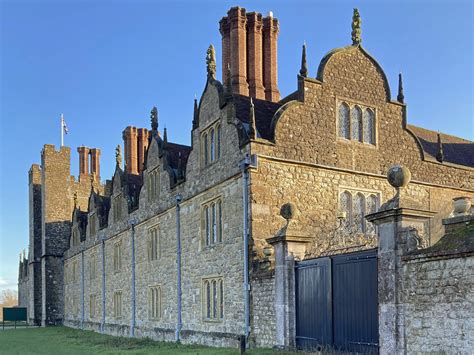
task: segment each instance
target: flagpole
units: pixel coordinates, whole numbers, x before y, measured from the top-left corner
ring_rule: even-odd
[[[61,148],[64,144],[64,121],[63,114],[61,114]]]

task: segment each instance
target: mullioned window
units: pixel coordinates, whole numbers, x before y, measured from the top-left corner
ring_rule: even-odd
[[[205,129],[201,134],[201,163],[202,167],[206,167],[210,165],[219,159],[221,155],[221,126],[219,120],[211,126]]]
[[[203,246],[208,247],[222,242],[223,238],[223,227],[222,204],[222,198],[219,197],[202,205],[202,234],[201,238]]]
[[[347,102],[340,102],[338,105],[337,116],[338,114],[337,123],[338,128],[337,130],[339,138],[365,143],[372,145],[376,145],[375,124],[375,109],[357,104],[351,104]]]
[[[203,319],[206,321],[222,321],[224,317],[224,285],[222,277],[203,278],[202,289],[202,301]]]

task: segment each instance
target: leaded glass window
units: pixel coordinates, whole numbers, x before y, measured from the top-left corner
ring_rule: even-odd
[[[351,115],[351,131],[352,131],[351,135],[353,140],[356,140],[362,142],[362,112],[360,108],[361,107],[355,106],[352,108]]]
[[[365,109],[364,114],[363,124],[364,142],[367,143],[371,144],[375,144],[375,128],[374,130],[375,124],[375,116],[372,110],[370,109]]]
[[[343,226],[346,230],[347,229],[349,228],[352,222],[351,223],[352,215],[352,199],[351,195],[348,191],[344,191],[340,196],[339,205],[340,211],[345,214],[344,215],[344,222]]]
[[[210,162],[213,162],[215,159],[215,131],[213,127],[210,132]]]
[[[367,209],[366,207],[367,214],[375,213],[377,210],[378,206],[378,197],[372,194],[366,198],[366,203]],[[366,221],[366,230],[367,234],[375,234],[375,226],[371,223]]]
[[[365,199],[363,194],[359,193],[357,193],[354,199],[353,214],[353,224],[357,232],[362,233],[364,232],[364,225],[365,203]]]
[[[219,159],[221,154],[221,127],[219,124],[216,129],[216,145],[217,155],[217,159]]]
[[[350,139],[350,126],[349,111],[349,107],[346,103],[341,103],[339,107],[338,117],[339,115],[338,124],[338,136],[346,139]]]

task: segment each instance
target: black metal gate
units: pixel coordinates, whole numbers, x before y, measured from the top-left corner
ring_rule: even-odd
[[[377,287],[377,249],[301,261],[297,263],[295,272],[296,284],[296,339],[297,347],[305,349],[323,349],[364,353],[378,353],[378,310]]]

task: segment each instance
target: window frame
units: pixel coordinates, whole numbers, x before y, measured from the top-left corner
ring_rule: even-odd
[[[225,289],[224,276],[213,276],[203,277],[201,280],[201,291],[202,321],[212,323],[220,323],[224,321],[225,317]]]
[[[156,224],[147,228],[147,262],[153,262],[161,258],[161,239],[159,226],[160,225]]]
[[[201,203],[201,250],[211,248],[219,244],[223,243],[224,239],[223,234],[224,228],[223,205],[223,199],[222,195],[220,195]]]
[[[222,129],[221,118],[219,118],[201,130],[200,137],[200,143],[201,169],[207,168],[217,162],[221,158],[222,152],[221,142],[222,140]]]
[[[119,273],[122,269],[122,258],[123,254],[122,249],[122,240],[118,240],[120,241],[116,241],[113,245],[113,267],[114,273]]]
[[[360,144],[369,148],[378,149],[379,140],[378,137],[378,107],[370,105],[364,103],[341,97],[336,97],[336,128],[335,133],[336,141],[342,142],[348,144]],[[339,110],[341,105],[345,105],[349,110],[349,125],[348,129],[349,133],[349,138],[340,136],[339,133],[340,121]],[[361,140],[353,139],[352,124],[352,112],[355,107],[359,107],[361,114],[361,126],[359,131],[361,132]],[[372,143],[365,141],[365,128],[364,119],[366,111],[371,111],[373,120],[372,125]]]
[[[148,319],[156,321],[162,319],[162,289],[161,284],[148,285]],[[156,299],[156,305],[154,302]],[[155,312],[152,311],[155,310]]]
[[[113,316],[115,319],[119,319],[122,318],[123,303],[122,296],[123,292],[120,290],[116,291],[114,291],[113,296]]]

